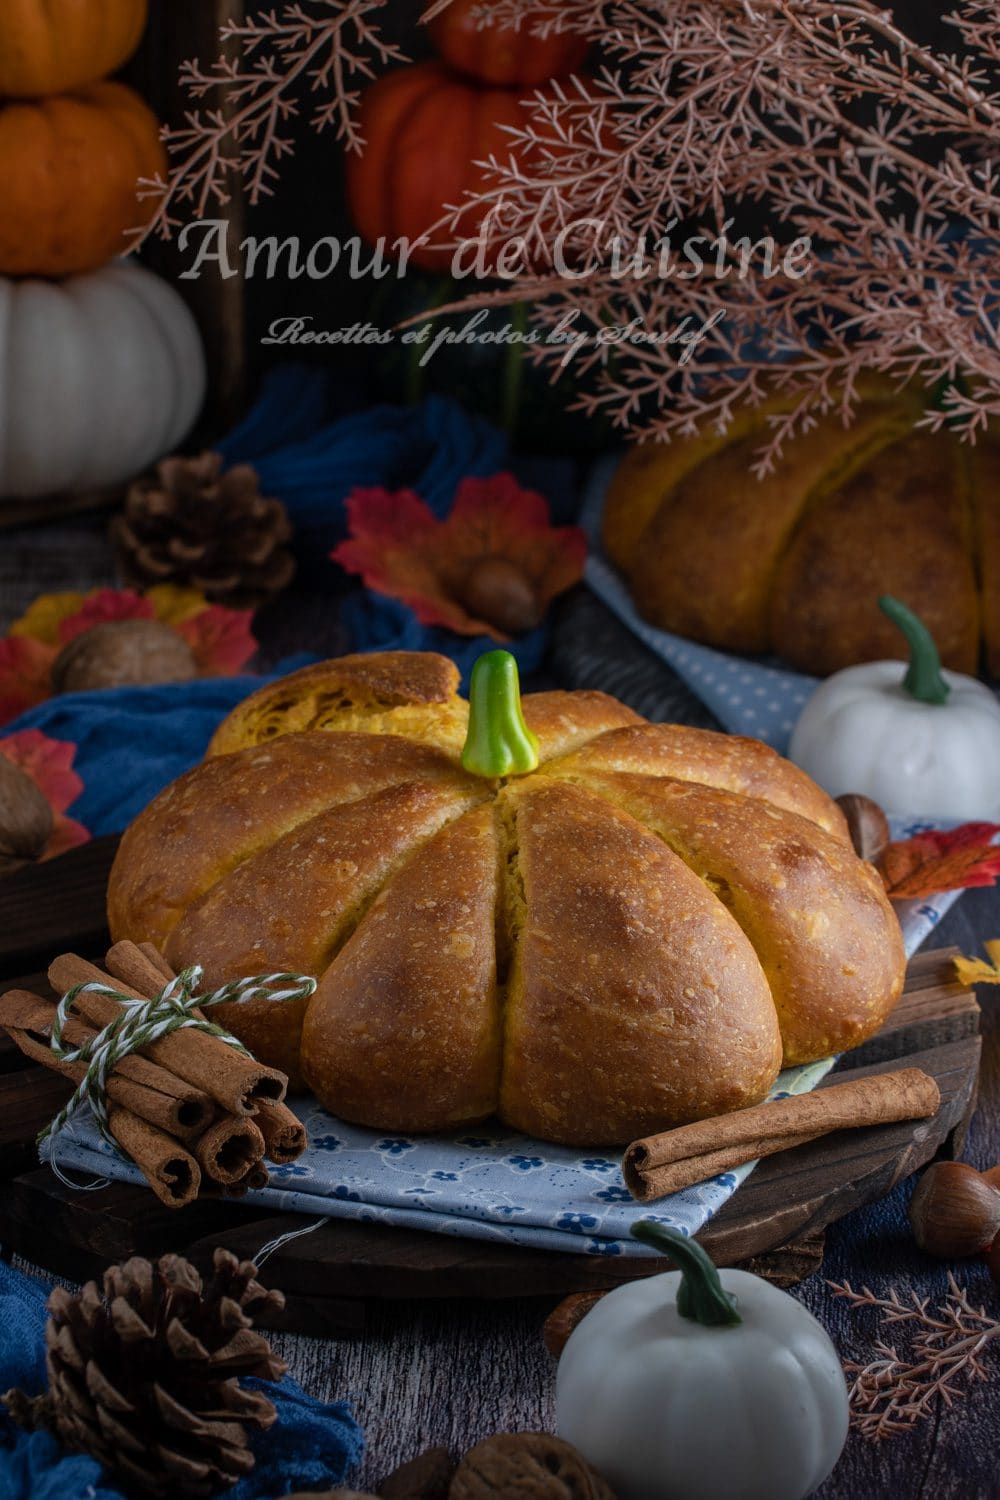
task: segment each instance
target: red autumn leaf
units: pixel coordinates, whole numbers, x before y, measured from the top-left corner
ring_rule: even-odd
[[[172,626],[188,643],[193,651],[200,674],[204,676],[225,676],[237,674],[256,653],[258,644],[251,630],[253,610],[237,610],[219,606],[210,606],[193,616]]]
[[[484,478],[467,478],[460,484],[450,516],[441,522],[413,491],[354,490],[346,505],[350,536],[330,556],[348,571],[361,575],[366,586],[405,602],[423,624],[445,626],[464,636],[488,634],[501,641],[509,639],[496,619],[484,618],[489,595],[479,588],[473,595],[472,580],[481,564],[501,564],[531,605],[524,627],[539,620],[553,598],[576,583],[582,575],[586,552],[585,535],[576,527],[553,528],[545,498],[521,488],[509,473]]]
[[[889,845],[879,859],[879,868],[888,893],[894,899],[922,899],[944,891],[993,885],[1000,877],[1000,846],[991,842],[1000,831],[1000,825],[975,821],[946,832],[931,830]]]
[[[101,589],[87,597],[78,611],[61,621],[59,628],[60,641],[65,644],[96,625],[134,619],[155,619],[155,611],[152,602],[131,590]]]
[[[81,823],[66,816],[66,810],[84,791],[84,783],[72,767],[77,748],[75,743],[55,740],[34,729],[28,729],[0,739],[0,755],[15,764],[32,779],[49,802],[54,814],[52,833],[41,857],[45,860],[88,841],[92,835]]]
[[[12,636],[0,640],[0,724],[8,723],[24,712],[49,698],[51,694],[51,668],[57,654],[53,648],[27,636]]]

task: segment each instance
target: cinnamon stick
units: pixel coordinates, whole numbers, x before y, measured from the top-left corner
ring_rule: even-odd
[[[203,1195],[218,1196],[235,1199],[245,1197],[249,1192],[260,1190],[268,1185],[269,1175],[262,1163],[257,1163],[240,1180],[225,1186],[215,1183],[210,1183],[203,1187]]]
[[[121,1059],[108,1079],[107,1092],[108,1100],[182,1140],[191,1140],[203,1134],[216,1113],[210,1097],[139,1055]],[[79,1084],[87,1073],[87,1064],[61,1062],[51,1050],[50,1039],[56,1008],[49,1002],[28,992],[14,990],[0,997],[0,1023],[25,1056]],[[92,1040],[97,1033],[72,1016],[63,1027],[64,1039],[75,1048]]]
[[[861,1077],[804,1094],[788,1097],[688,1125],[631,1143],[624,1155],[622,1169],[628,1192],[640,1202],[648,1202],[708,1179],[733,1167],[809,1142],[833,1131],[934,1116],[940,1107],[940,1092],[934,1079],[918,1069],[902,1069],[882,1074]]]
[[[176,974],[156,947],[150,943],[137,944],[138,949],[149,961],[153,968],[157,970],[165,983],[175,978]]]
[[[291,1109],[285,1104],[260,1103],[254,1119],[264,1138],[266,1157],[277,1164],[287,1164],[297,1159],[306,1149],[308,1138],[305,1128]]]
[[[166,1035],[143,1050],[147,1057],[210,1096],[228,1113],[250,1116],[259,1101],[281,1102],[288,1086],[285,1075],[240,1054],[220,1039],[189,1028]],[[54,989],[63,994],[82,983],[109,983],[108,975],[75,954],[63,954],[52,963],[47,974]],[[80,995],[76,1009],[92,1025],[103,1027],[115,1019],[120,1009],[116,1001],[91,992]],[[115,974],[115,988],[134,998],[148,999],[163,987],[162,976],[157,973],[146,993]],[[141,955],[147,977],[153,966]]]
[[[124,1109],[112,1108],[109,1112],[109,1128],[116,1141],[140,1169],[154,1192],[169,1208],[178,1208],[185,1206],[197,1197],[201,1183],[201,1174],[197,1161],[172,1137]]]
[[[260,1163],[264,1153],[264,1139],[256,1125],[247,1118],[228,1116],[213,1124],[193,1146],[194,1153],[205,1175],[216,1182],[226,1185],[238,1182]]]

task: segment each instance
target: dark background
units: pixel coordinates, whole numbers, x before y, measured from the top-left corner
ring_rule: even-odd
[[[393,277],[352,282],[340,269],[324,281],[253,278],[249,283],[224,282],[207,267],[199,281],[175,282],[197,311],[208,343],[213,395],[208,432],[224,430],[241,411],[269,363],[290,357],[323,363],[342,390],[344,409],[381,399],[410,401],[435,388],[452,391],[484,414],[499,419],[496,391],[505,375],[494,355],[440,354],[420,376],[404,360],[359,347],[265,347],[259,342],[275,319],[308,313],[315,328],[335,329],[365,318],[389,328],[402,316],[440,300],[442,280],[410,273],[403,288]],[[343,197],[343,147],[331,129],[318,136],[307,124],[311,106],[306,97],[299,120],[291,127],[296,137],[296,154],[284,160],[274,195],[255,208],[211,208],[209,216],[232,216],[235,243],[244,236],[298,236],[305,248],[326,235],[346,241],[354,232]],[[179,124],[190,102],[176,81],[181,60],[197,57],[206,67],[217,54],[219,21],[282,6],[272,0],[151,0],[150,24],[143,46],[125,73],[166,123]],[[515,436],[521,447],[564,450],[606,442],[606,434],[549,418],[562,410],[571,393],[564,389],[561,400],[543,399],[545,422],[522,422]],[[426,34],[418,22],[423,0],[388,0],[381,21],[382,32],[415,60],[432,54]],[[936,0],[912,0],[894,8],[907,32],[950,52],[959,40]],[[151,244],[143,254],[151,265],[173,280],[193,261],[192,251],[182,258],[174,245]],[[760,233],[765,225],[751,224],[746,208],[740,210],[740,224]],[[535,388],[541,395],[542,379],[537,375]],[[591,65],[600,64],[597,48]]]

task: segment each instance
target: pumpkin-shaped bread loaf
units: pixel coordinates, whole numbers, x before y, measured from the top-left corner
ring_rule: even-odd
[[[754,408],[739,408],[725,433],[708,427],[668,444],[649,442],[631,448],[612,480],[604,515],[604,544],[630,586],[639,612],[655,626],[727,651],[756,653],[773,650],[798,669],[824,675],[863,661],[905,655],[898,632],[878,609],[879,596],[891,593],[919,613],[937,641],[946,667],[973,674],[982,660],[990,674],[1000,677],[1000,441],[996,432],[981,434],[974,448],[946,430],[935,433],[917,425],[927,413],[923,393],[865,376],[852,424],[836,409],[788,440],[769,474],[758,480],[753,464],[774,433],[768,423],[791,408],[792,398],[778,395]]]
[[[308,1006],[259,1002],[215,1012],[258,1057],[306,1083],[333,1114],[380,1129],[433,1132],[492,1116],[543,1139],[574,1144],[611,1143],[758,1102],[782,1064],[803,1062],[854,1046],[878,1028],[903,988],[904,958],[899,928],[875,871],[855,856],[839,808],[804,774],[761,743],[675,725],[649,724],[614,699],[595,692],[546,692],[524,698],[523,717],[540,744],[537,772],[493,781],[469,773],[460,764],[469,718],[453,664],[437,655],[389,652],[326,662],[267,686],[239,706],[219,728],[205,761],[165,790],[126,832],[112,872],[109,901],[113,937],[157,943],[175,968],[202,962],[208,984],[278,969],[315,974],[321,982]]]

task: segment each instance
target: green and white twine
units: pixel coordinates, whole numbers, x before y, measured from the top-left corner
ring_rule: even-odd
[[[107,1080],[118,1063],[178,1030],[193,1029],[218,1038],[245,1056],[252,1056],[238,1040],[220,1026],[192,1013],[196,1010],[207,1010],[224,1003],[238,1004],[261,998],[278,1003],[309,998],[317,988],[316,978],[283,972],[243,978],[201,996],[196,993],[203,977],[203,966],[195,965],[183,970],[151,999],[138,999],[96,980],[74,986],[59,1002],[51,1031],[51,1050],[62,1062],[86,1064],[87,1071],[70,1100],[38,1137],[38,1144],[58,1134],[81,1107],[89,1103],[102,1137],[118,1150],[109,1128],[106,1100]],[[120,1006],[120,1014],[92,1038],[75,1049],[64,1044],[62,1033],[79,997],[86,992],[112,999]]]

